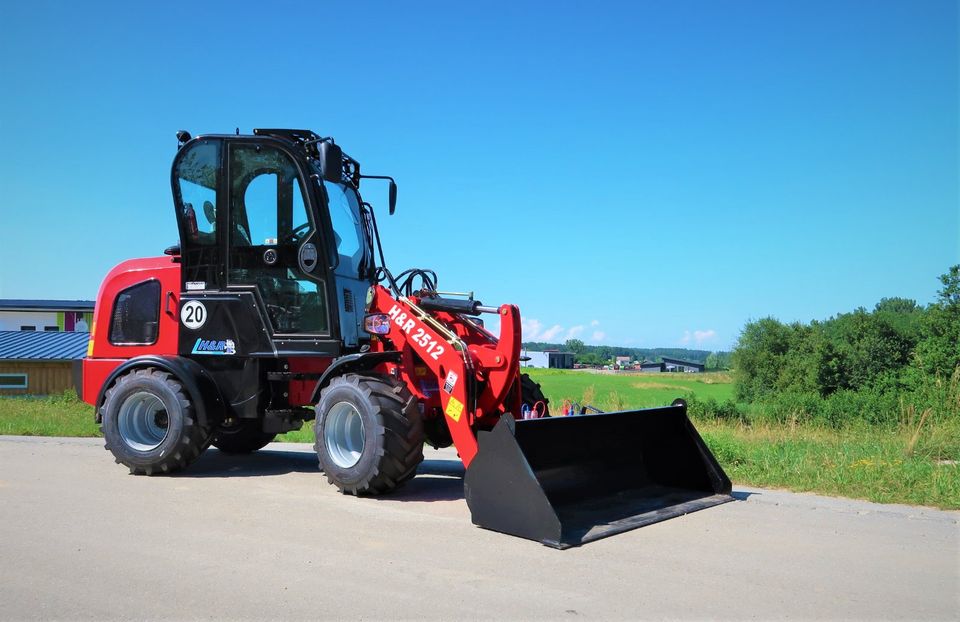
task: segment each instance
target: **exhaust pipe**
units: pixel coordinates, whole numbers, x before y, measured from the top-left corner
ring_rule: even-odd
[[[479,451],[465,473],[465,495],[474,525],[533,540],[561,550],[733,500],[731,483],[687,417],[685,401],[677,399],[671,406],[620,412],[516,421],[511,414],[504,415],[491,431],[478,433]]]

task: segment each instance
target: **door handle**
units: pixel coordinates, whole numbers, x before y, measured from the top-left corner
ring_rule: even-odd
[[[170,291],[166,292],[165,307],[165,312],[169,315],[175,315],[175,311],[172,311],[170,306],[171,300],[176,306],[176,298],[174,292]]]

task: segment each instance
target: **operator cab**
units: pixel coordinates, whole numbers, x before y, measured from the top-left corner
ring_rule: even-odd
[[[172,187],[179,228],[183,300],[197,298],[208,308],[212,333],[204,336],[187,326],[180,344],[192,345],[196,338],[231,338],[238,344],[238,355],[265,356],[296,354],[336,355],[356,349],[370,340],[363,328],[364,300],[375,275],[372,217],[359,196],[360,166],[333,142],[306,130],[257,129],[253,135],[210,135],[193,138],[184,132],[177,134],[181,144],[172,169]],[[248,326],[249,305],[257,307],[261,326]],[[391,182],[391,212],[396,186]]]

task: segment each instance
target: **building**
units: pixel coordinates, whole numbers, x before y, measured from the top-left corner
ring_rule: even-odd
[[[656,373],[665,372],[665,364],[661,362],[653,362],[645,361],[640,364],[640,370],[643,372]]]
[[[58,394],[75,387],[74,366],[86,355],[89,333],[33,330],[16,330],[12,331],[0,331],[0,395],[41,395]]]
[[[521,367],[546,368],[573,369],[574,364],[574,354],[570,352],[563,352],[552,350],[543,352],[533,351],[523,351],[521,354],[521,359],[528,356],[529,360],[521,360]]]
[[[94,301],[60,300],[37,300],[3,299],[0,303],[0,331],[38,331],[61,332],[89,332],[94,309]]]
[[[690,362],[666,357],[662,357],[664,367],[663,371],[670,372],[701,373],[705,372],[705,365],[700,363]]]

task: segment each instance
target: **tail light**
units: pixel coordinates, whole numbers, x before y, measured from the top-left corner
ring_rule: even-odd
[[[388,334],[390,330],[390,319],[388,315],[384,314],[371,314],[365,316],[364,323],[364,328],[368,333],[382,335]]]

